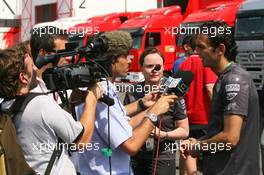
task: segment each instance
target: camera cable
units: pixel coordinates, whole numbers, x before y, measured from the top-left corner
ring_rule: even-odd
[[[157,137],[157,144],[155,144],[156,140],[155,142],[156,139],[154,139],[154,143],[153,144],[154,148],[156,147],[156,149],[154,149],[153,150],[153,154],[152,163],[153,165],[153,160],[155,160],[154,163],[154,167],[152,164],[153,169],[153,173],[151,174],[156,175],[157,173],[157,166],[159,155],[159,147],[161,136],[160,138],[161,126],[162,122],[162,118],[160,118],[159,123],[159,127],[158,127],[159,129]],[[156,135],[156,128],[155,126],[154,133],[154,138]],[[155,150],[156,150],[156,154],[155,155]]]
[[[111,106],[107,105],[107,114],[108,130],[108,138],[107,136],[108,141],[107,146],[106,148],[102,148],[101,151],[101,152],[103,155],[104,156],[109,158],[109,174],[112,175],[112,162],[111,164],[112,151],[110,143],[110,133],[111,135],[110,130],[110,107]],[[106,79],[107,87],[107,96],[109,96],[109,83]]]

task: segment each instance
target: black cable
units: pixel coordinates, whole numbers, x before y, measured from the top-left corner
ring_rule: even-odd
[[[110,109],[109,104],[107,108],[109,110],[107,111],[108,117],[108,150],[110,150],[111,149],[110,144]],[[112,168],[111,159],[112,155],[110,156],[109,157],[109,171],[110,175],[112,175]],[[106,81],[107,85],[107,96],[109,96],[109,84],[108,80]]]
[[[154,168],[154,164],[155,160],[154,162],[155,158],[155,152],[156,148],[155,150],[156,144],[156,138],[155,140],[156,132],[156,125],[154,128],[153,144],[152,157],[152,175],[154,171],[153,172]]]
[[[67,90],[65,89],[64,88],[63,93],[65,94],[66,102],[66,106],[68,110],[70,108],[69,103]]]

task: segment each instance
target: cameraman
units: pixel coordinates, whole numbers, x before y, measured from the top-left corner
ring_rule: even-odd
[[[173,104],[178,97],[174,95],[162,96],[155,104],[151,94],[148,96],[124,107],[118,98],[116,88],[113,83],[117,77],[123,77],[127,75],[131,61],[128,57],[127,57],[132,44],[132,39],[128,32],[117,31],[113,32],[107,32],[101,35],[108,38],[108,50],[101,56],[111,60],[110,68],[112,73],[111,77],[107,78],[107,81],[102,82],[104,93],[109,95],[115,101],[114,105],[109,107],[109,111],[107,105],[101,103],[97,103],[96,112],[95,131],[92,138],[92,144],[97,143],[100,145],[100,150],[92,150],[79,154],[79,164],[81,175],[101,174],[102,175],[109,174],[110,170],[114,174],[133,174],[130,165],[130,155],[134,155],[142,146],[145,142],[153,129],[157,121],[159,115],[167,112],[171,104]],[[154,104],[149,108],[142,112],[141,106],[142,102],[147,106]],[[108,154],[107,148],[109,144],[113,154]],[[140,113],[130,118],[126,117],[136,113]],[[82,109],[78,108],[81,114]],[[110,161],[108,156],[111,156]]]
[[[37,57],[40,56],[46,56],[51,54],[55,54],[57,51],[61,50],[65,50],[65,45],[68,41],[68,37],[65,31],[59,29],[59,28],[52,26],[44,26],[46,27],[41,27],[32,29],[31,33],[30,42],[31,53],[33,58],[34,63],[36,63]],[[51,68],[57,66],[62,66],[68,64],[68,63],[65,57],[61,57],[56,63],[50,63],[37,70],[37,76],[38,86],[31,92],[48,92],[48,90],[46,86],[44,81],[42,79],[42,74],[47,68]],[[54,98],[57,102],[58,99],[58,94],[54,95]]]
[[[89,90],[85,100],[84,111],[82,116],[80,122],[74,121],[71,115],[59,107],[57,103],[49,97],[45,95],[39,95],[37,96],[29,102],[23,112],[17,113],[13,120],[16,128],[18,140],[24,153],[25,158],[28,164],[35,170],[37,174],[44,174],[44,173],[51,158],[54,148],[58,142],[58,138],[60,138],[66,143],[63,143],[62,153],[56,161],[51,171],[50,175],[57,175],[61,174],[66,175],[70,175],[77,174],[68,154],[68,151],[64,149],[67,144],[75,145],[75,147],[81,148],[89,143],[94,129],[95,111],[97,101],[102,95],[102,90],[97,84]],[[1,105],[1,110],[8,110],[17,96],[26,96],[37,85],[36,76],[36,70],[26,46],[21,44],[10,49],[2,50],[0,52],[0,98],[4,98],[5,100]]]

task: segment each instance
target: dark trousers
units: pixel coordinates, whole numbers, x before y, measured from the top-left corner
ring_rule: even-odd
[[[155,161],[148,160],[138,159],[136,158],[132,160],[132,167],[135,175],[153,175],[153,170],[152,166],[154,166]],[[176,173],[176,164],[175,159],[171,160],[158,160],[157,167],[156,175],[175,175]]]

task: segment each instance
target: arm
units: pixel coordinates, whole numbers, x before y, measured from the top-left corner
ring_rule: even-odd
[[[130,122],[128,123],[132,126],[137,126],[133,131],[132,136],[120,145],[123,150],[129,154],[132,155],[136,154],[136,153],[142,146],[145,142],[145,141],[149,136],[154,127],[153,123],[147,118],[144,119],[145,114],[148,113],[153,113],[157,115],[163,114],[169,110],[170,104],[172,104],[177,98],[177,96],[173,95],[169,95],[171,96],[164,96],[159,99],[154,105],[147,110],[141,113],[134,117],[132,117]]]
[[[210,138],[205,140],[201,140],[200,144],[221,143],[228,143],[233,148],[237,145],[240,139],[240,135],[241,129],[243,122],[243,117],[239,115],[225,115],[224,118],[224,128],[221,132]]]
[[[135,155],[145,142],[149,136],[154,127],[153,123],[148,119],[146,118],[147,119],[143,120],[141,124],[136,128],[133,131],[132,137],[131,137],[120,145],[123,150],[130,155]]]
[[[145,95],[143,98],[131,103],[126,105],[125,107],[127,115],[130,116],[131,116],[135,115],[144,110],[146,110],[143,108],[147,108],[151,106],[156,102],[157,98],[157,92],[152,92],[150,93]],[[141,100],[143,104],[141,105],[140,106],[139,101]]]
[[[166,113],[168,109],[164,112],[163,111],[162,107],[168,103],[172,103],[173,101],[178,99],[178,97],[174,95],[170,95],[168,96],[164,96],[159,99],[159,102],[157,102],[146,110],[143,111],[132,117],[131,116],[131,121],[130,119],[129,124],[133,127],[131,128],[136,128],[142,121],[147,113],[154,113],[159,116],[161,114]],[[152,101],[149,101],[147,105],[150,105],[155,102]],[[165,104],[161,104],[162,102],[163,100]],[[154,94],[153,92],[152,96]],[[144,97],[145,98],[147,95]],[[157,112],[152,112],[155,111]],[[149,98],[148,96],[147,98]],[[144,104],[146,104],[145,102]],[[167,105],[166,107],[168,107]],[[156,96],[155,97],[156,99]],[[160,108],[162,109],[159,109]]]
[[[163,138],[169,139],[171,140],[186,139],[188,137],[189,133],[189,129],[188,118],[184,118],[186,119],[178,120],[177,119],[176,124],[177,128],[173,130],[168,132],[162,131],[160,131],[160,137]],[[157,135],[159,131],[157,129],[156,134]]]
[[[214,153],[217,151],[230,150],[235,147],[236,147],[240,139],[240,134],[243,121],[243,120],[242,116],[236,115],[225,115],[224,120],[224,130],[220,132],[211,138],[199,141],[193,138],[188,139],[190,140],[185,140],[181,146],[181,155],[186,159],[187,155],[191,155],[193,157],[197,157],[199,156],[199,152],[210,152]],[[216,144],[216,147],[215,145],[212,151],[210,145],[210,144]],[[222,142],[221,146],[217,144]]]
[[[84,128],[84,131],[80,138],[76,141],[76,144],[80,144],[81,146],[85,145],[82,143],[89,143],[93,134],[94,128],[95,117],[97,100],[100,99],[101,96],[102,98],[103,92],[99,84],[95,86],[90,90],[88,90],[88,94],[85,99],[85,101],[84,110],[80,119],[80,121]]]
[[[95,114],[97,101],[96,97],[91,93],[88,93],[88,94],[85,101],[84,110],[82,115],[80,119],[80,121],[84,128],[84,131],[81,137],[77,140],[76,144],[80,144],[83,145],[83,143],[89,143],[93,134],[95,118]]]
[[[136,101],[126,105],[125,108],[126,112],[128,116],[132,116],[136,114],[141,111],[142,111],[142,110],[139,105],[138,102],[139,104],[139,100]]]
[[[189,154],[195,157],[199,156],[199,152],[211,152],[215,153],[217,151],[230,150],[235,147],[236,147],[240,139],[240,135],[241,129],[243,123],[243,119],[242,116],[238,115],[225,115],[224,118],[224,127],[223,131],[220,132],[211,138],[199,141],[193,138],[184,141],[183,148],[181,148],[182,156],[185,157]],[[214,146],[214,150],[210,150],[210,144],[216,144],[216,146]],[[221,147],[217,145],[219,143],[223,143]]]

